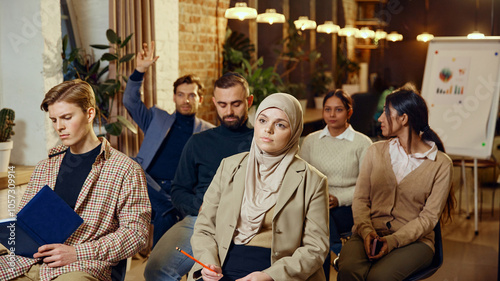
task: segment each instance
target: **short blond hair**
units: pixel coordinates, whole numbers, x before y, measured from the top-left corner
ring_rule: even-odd
[[[96,106],[95,97],[94,92],[90,84],[84,81],[79,79],[74,79],[76,80],[67,81],[55,86],[48,91],[45,96],[42,102],[40,107],[43,111],[48,112],[48,107],[53,104],[57,102],[64,101],[68,103],[76,104],[78,106],[85,112],[89,108],[95,108]]]

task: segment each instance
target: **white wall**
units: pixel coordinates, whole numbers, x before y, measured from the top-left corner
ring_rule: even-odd
[[[62,63],[60,53],[61,48],[60,5],[58,0],[24,0],[22,1],[0,1],[0,54],[0,85],[1,107],[9,107],[16,111],[14,146],[11,157],[11,163],[16,164],[33,165],[47,157],[47,148],[57,140],[51,131],[46,130],[50,126],[48,119],[39,107],[46,91],[62,81],[61,67]]]
[[[78,29],[75,33],[77,43],[77,47],[84,48],[88,54],[93,54],[95,61],[99,60],[102,55],[109,50],[103,50],[95,49],[90,47],[91,44],[102,44],[107,45],[108,41],[106,37],[106,31],[109,27],[109,5],[108,1],[96,0],[67,0],[69,10],[73,26],[74,29]],[[101,65],[105,66],[108,62],[101,62]]]
[[[175,111],[175,105],[173,101],[173,84],[179,75],[179,2],[176,0],[156,0],[154,4],[155,8],[154,12],[156,45],[156,55],[160,57],[156,64],[157,84],[157,106],[171,112]]]

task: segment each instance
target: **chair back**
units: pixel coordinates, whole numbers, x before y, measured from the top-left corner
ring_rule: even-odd
[[[494,160],[495,161],[497,165],[496,169],[497,169],[495,174],[498,174],[498,172],[500,168],[500,136],[495,136],[493,141],[492,152],[492,160]],[[497,181],[496,177],[494,180]]]
[[[439,221],[434,229],[435,235],[435,251],[433,259],[429,267],[413,274],[405,279],[405,281],[412,281],[421,280],[429,277],[435,273],[441,266],[443,262],[443,249],[441,232],[440,223]]]
[[[380,96],[370,93],[356,93],[351,96],[353,103],[353,113],[350,120],[350,124],[352,125],[353,129],[364,134],[368,136],[375,136],[375,129],[374,131],[375,122],[373,118],[375,114]]]
[[[111,277],[112,281],[124,281],[125,279],[126,272],[127,268],[127,259],[122,259],[124,260],[120,260],[117,265],[112,267]]]

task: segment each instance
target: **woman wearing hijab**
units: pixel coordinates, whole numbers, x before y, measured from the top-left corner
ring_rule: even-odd
[[[254,136],[250,151],[232,156],[222,161],[216,174],[204,197],[204,201],[195,225],[194,233],[191,242],[195,258],[208,265],[209,270],[196,263],[191,271],[190,279],[202,277],[204,281],[211,280],[326,280],[322,266],[329,249],[327,180],[325,176],[297,156],[299,139],[303,128],[303,114],[299,103],[292,95],[279,93],[268,96],[260,105],[256,113]]]

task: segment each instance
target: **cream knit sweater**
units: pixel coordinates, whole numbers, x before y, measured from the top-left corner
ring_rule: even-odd
[[[352,202],[354,191],[362,160],[367,149],[372,143],[370,139],[365,135],[355,131],[353,142],[346,139],[339,139],[329,136],[324,137],[320,139],[319,137],[322,130],[309,134],[304,140],[298,155],[328,177],[329,193],[337,197],[340,206],[350,206]]]

